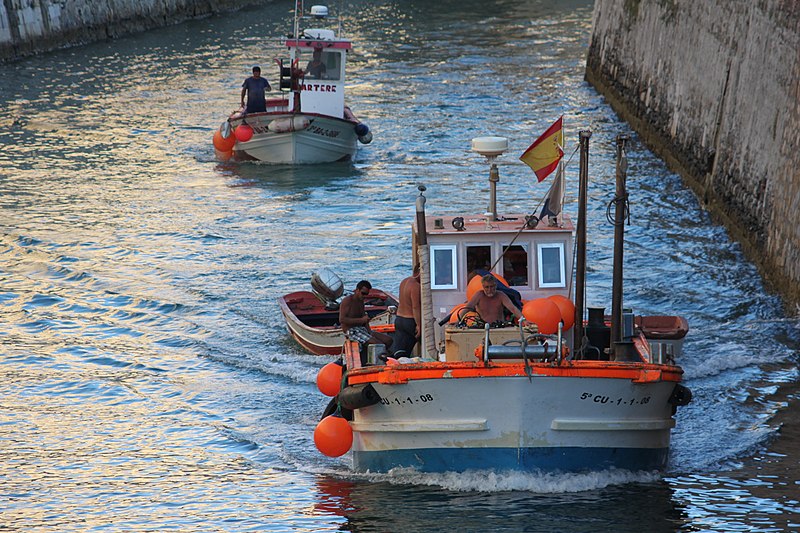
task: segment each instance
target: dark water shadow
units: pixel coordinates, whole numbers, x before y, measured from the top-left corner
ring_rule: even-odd
[[[621,532],[672,532],[682,529],[689,520],[685,510],[677,501],[670,486],[663,481],[617,485],[591,491],[538,493],[523,491],[484,492],[447,490],[435,487],[363,482],[320,476],[317,480],[318,500],[314,507],[316,513],[339,516],[345,519],[338,530],[356,532],[413,531],[449,531],[448,524],[457,524],[457,529],[463,531],[522,532],[548,532],[559,531],[582,532],[610,531]]]
[[[220,175],[234,179],[230,183],[230,187],[263,187],[276,190],[287,190],[296,191],[304,189],[329,186],[339,182],[361,177],[366,173],[357,168],[350,162],[344,162],[313,165],[274,165],[255,162],[229,162],[219,162],[215,168]]]

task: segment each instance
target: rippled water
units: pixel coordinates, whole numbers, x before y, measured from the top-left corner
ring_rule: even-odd
[[[238,103],[239,86],[255,61],[272,80],[271,58],[281,52],[276,37],[289,28],[291,2],[285,1],[0,66],[0,374],[0,531],[800,531],[798,444],[798,324],[764,288],[756,270],[678,179],[632,135],[629,176],[633,215],[627,233],[625,302],[639,313],[680,313],[692,326],[681,361],[696,400],[679,411],[669,470],[664,476],[618,472],[581,475],[359,475],[349,474],[347,458],[328,459],[316,452],[310,435],[326,402],[313,385],[318,369],[331,359],[308,356],[285,333],[276,297],[307,284],[312,269],[331,265],[350,286],[363,277],[392,290],[409,271],[410,227],[417,182],[428,185],[428,211],[443,213],[487,203],[487,166],[468,150],[472,136],[507,135],[513,148],[500,161],[500,211],[531,211],[546,189],[516,157],[554,119],[564,114],[570,154],[580,129],[592,129],[589,304],[610,306],[612,232],[605,222],[605,207],[613,190],[613,139],[630,130],[583,79],[583,63],[590,32],[592,2],[532,0],[345,3],[345,27],[356,43],[350,71],[350,104],[376,135],[351,164],[296,168],[216,162],[210,134]],[[571,201],[577,173],[577,155],[568,171]]]

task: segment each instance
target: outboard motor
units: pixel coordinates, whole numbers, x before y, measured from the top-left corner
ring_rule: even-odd
[[[313,272],[311,278],[311,285],[313,294],[325,305],[326,309],[334,310],[338,308],[339,304],[338,299],[344,294],[344,285],[341,279],[334,272],[327,268],[320,268],[317,272]]]

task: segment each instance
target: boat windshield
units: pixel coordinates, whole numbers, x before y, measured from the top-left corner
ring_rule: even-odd
[[[329,50],[315,49],[313,52],[305,50],[300,62],[303,65],[306,78],[314,79],[337,80],[341,79],[341,52],[337,50]],[[307,60],[307,63],[303,63]]]

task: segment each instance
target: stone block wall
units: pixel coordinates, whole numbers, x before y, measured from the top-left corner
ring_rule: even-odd
[[[74,45],[115,37],[148,29],[176,24],[185,20],[223,11],[237,9],[247,4],[265,3],[255,0],[1,0],[0,5],[0,63],[19,59],[28,55]]]
[[[719,217],[757,265],[769,285],[782,295],[793,313],[800,302],[800,0],[595,0],[591,41],[587,59],[586,77],[654,150],[682,175],[713,215]]]

